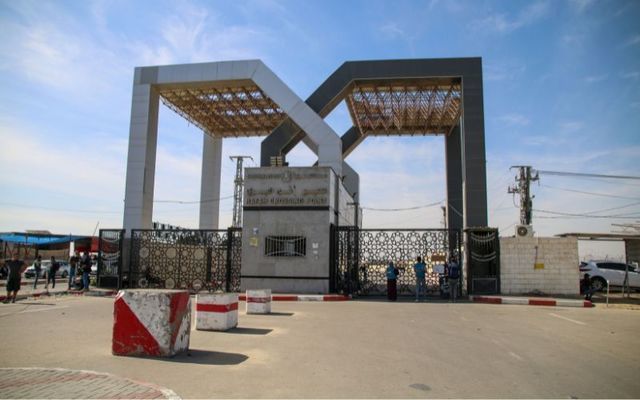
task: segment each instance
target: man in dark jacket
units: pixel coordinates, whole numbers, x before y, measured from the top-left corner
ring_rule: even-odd
[[[88,251],[86,251],[83,255],[81,262],[82,269],[83,273],[82,277],[83,283],[83,290],[89,290],[89,275],[91,271],[92,261]]]
[[[6,286],[7,290],[7,297],[4,302],[6,303],[10,302],[15,303],[18,291],[20,290],[21,280],[21,275],[26,268],[26,264],[22,260],[18,260],[17,254],[14,254],[12,260],[7,262],[6,266],[8,269],[8,278]]]

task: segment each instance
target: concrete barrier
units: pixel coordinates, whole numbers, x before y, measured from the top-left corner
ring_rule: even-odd
[[[122,290],[117,294],[114,304],[114,320],[112,342],[112,351],[113,355],[136,356],[154,356],[169,357],[188,350],[190,335],[191,312],[189,291],[180,290],[134,289]]]
[[[246,314],[269,314],[271,311],[271,289],[265,289],[263,290],[246,290]]]
[[[233,293],[211,294],[207,293],[205,294],[197,294],[196,299],[196,329],[199,330],[225,331],[236,327],[238,323],[238,294]]]

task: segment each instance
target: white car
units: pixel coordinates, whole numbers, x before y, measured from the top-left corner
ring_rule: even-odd
[[[602,290],[606,290],[606,281],[609,281],[609,286],[623,286],[625,275],[625,271],[628,267],[628,273],[629,287],[640,291],[640,273],[635,266],[620,262],[606,261],[592,261],[587,262],[581,262],[579,267],[582,279],[585,273],[589,274],[592,283],[592,287],[598,291]]]
[[[60,267],[56,273],[56,277],[66,278],[70,272],[70,268],[69,264],[65,261],[58,261],[60,266]],[[46,271],[48,271],[52,262],[48,260],[43,260],[41,266],[41,270],[39,278],[45,278]],[[24,273],[25,278],[35,278],[35,267],[33,264],[27,268]]]

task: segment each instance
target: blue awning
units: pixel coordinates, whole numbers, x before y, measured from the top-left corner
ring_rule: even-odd
[[[90,236],[67,235],[63,236],[59,235],[43,236],[39,235],[29,235],[21,233],[0,233],[0,241],[23,245],[35,245],[33,246],[56,244],[66,243],[84,239],[89,239]]]

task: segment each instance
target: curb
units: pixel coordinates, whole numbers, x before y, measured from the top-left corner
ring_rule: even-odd
[[[345,301],[350,300],[350,296],[340,295],[272,295],[272,301],[315,301],[319,302],[326,301]],[[238,300],[246,301],[246,295],[240,295]]]
[[[101,297],[105,297],[114,296],[117,294],[117,290],[107,291],[103,291],[99,290],[89,291],[85,292],[76,290],[64,290],[66,291],[50,292],[40,292],[28,294],[17,294],[16,301],[25,300],[31,298],[49,297],[54,296],[71,295],[78,296]],[[7,295],[0,295],[0,302],[5,301]]]
[[[520,305],[541,306],[564,307],[572,307],[589,308],[593,307],[593,302],[586,300],[572,300],[540,298],[528,298],[485,296],[469,296],[470,300],[477,303],[494,304],[505,304]]]

